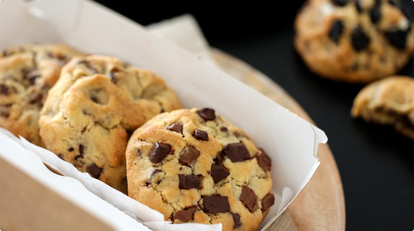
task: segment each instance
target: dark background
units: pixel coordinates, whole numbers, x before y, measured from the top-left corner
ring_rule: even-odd
[[[296,13],[304,1],[299,0],[281,1],[274,1],[274,4],[257,1],[242,2],[228,1],[157,1],[152,3],[139,1],[117,1],[99,0],[100,3],[141,24],[146,25],[186,13],[192,14],[199,24],[209,44],[244,61],[271,78],[287,91],[305,110],[319,127],[326,132],[329,139],[328,143],[338,166],[344,189],[346,209],[346,230],[414,230],[414,142],[403,136],[396,133],[392,127],[372,125],[358,119],[351,119],[350,112],[354,98],[363,86],[335,82],[323,79],[310,72],[293,48],[293,24]],[[414,76],[414,62],[412,58],[400,74]],[[407,0],[404,7],[413,12],[414,2]]]

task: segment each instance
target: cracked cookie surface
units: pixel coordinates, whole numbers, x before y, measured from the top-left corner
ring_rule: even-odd
[[[126,179],[125,151],[129,134],[154,116],[162,112],[181,108],[181,105],[175,93],[167,87],[163,79],[150,71],[126,65],[116,58],[112,57],[94,55],[81,58],[73,58],[62,70],[61,77],[54,87],[50,90],[39,120],[40,135],[47,149],[53,152],[64,160],[70,162],[80,171],[87,172],[92,176],[125,193],[127,192]]]
[[[129,141],[126,153],[127,163],[128,191],[130,197],[162,213],[165,219],[178,223],[190,222],[208,224],[223,223],[223,230],[256,230],[274,202],[274,196],[272,191],[271,166],[271,161],[267,154],[261,149],[256,147],[251,139],[241,129],[234,126],[210,108],[201,109],[182,109],[158,115],[136,130]]]
[[[299,11],[295,21],[295,33],[294,44],[296,49],[307,65],[309,69],[323,77],[335,80],[356,83],[366,83],[395,74],[407,63],[414,50],[414,30],[412,29],[413,21],[408,10],[402,8],[398,0],[307,0]]]
[[[39,130],[38,121],[40,116],[40,112],[46,99],[49,90],[59,78],[61,68],[74,56],[81,56],[81,53],[63,44],[28,44],[26,45],[8,47],[0,51],[0,126],[8,130],[18,137],[20,135],[29,141],[39,146],[43,146],[39,134]]]
[[[350,114],[355,118],[361,117],[368,122],[394,126],[397,131],[414,140],[414,79],[407,76],[393,76],[372,83],[363,88],[356,97]]]

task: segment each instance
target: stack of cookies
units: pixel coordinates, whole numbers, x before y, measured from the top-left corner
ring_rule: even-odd
[[[33,143],[45,147],[63,160],[71,163],[80,171],[84,172],[163,214],[165,219],[178,223],[192,222],[207,224],[223,223],[223,230],[256,230],[274,202],[271,174],[271,160],[264,150],[256,147],[249,136],[226,120],[210,108],[192,109],[183,109],[175,92],[166,85],[163,79],[151,71],[131,66],[114,57],[95,55],[85,55],[65,45],[28,45],[6,48],[0,55],[0,126],[9,130],[17,136],[21,136]]]

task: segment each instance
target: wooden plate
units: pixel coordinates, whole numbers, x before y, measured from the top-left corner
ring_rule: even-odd
[[[269,230],[297,230],[301,231],[314,230],[318,230],[322,231],[329,230],[345,230],[345,207],[343,189],[339,173],[334,159],[330,149],[326,143],[319,146],[318,153],[321,163],[315,174],[303,190],[283,214],[270,226]],[[281,105],[287,108],[312,124],[315,124],[308,115],[296,101],[278,85],[269,78],[249,65],[217,49],[211,48],[211,54],[216,62],[224,71],[255,89]]]

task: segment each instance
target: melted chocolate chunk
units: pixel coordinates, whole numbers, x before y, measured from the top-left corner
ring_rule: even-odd
[[[159,163],[160,162],[169,154],[171,146],[168,144],[163,143],[159,142],[156,142],[152,147],[148,155],[151,162],[155,163]]]
[[[232,143],[224,146],[222,153],[228,157],[232,162],[239,162],[250,159],[250,155],[247,149],[243,143]]]
[[[227,196],[214,195],[212,196],[205,196],[203,199],[203,201],[204,211],[208,213],[216,214],[220,212],[226,212],[230,211],[230,207]]]
[[[43,98],[43,94],[39,93],[34,93],[30,95],[29,98],[29,102],[30,104],[41,103],[41,102]]]
[[[153,178],[157,173],[162,172],[162,171],[158,169],[154,169],[156,170],[153,170],[150,176],[150,177],[146,182],[147,186],[151,184]]]
[[[358,52],[364,49],[368,46],[370,42],[370,38],[361,30],[362,29],[358,27],[354,29],[351,36],[351,40],[353,48]]]
[[[264,212],[271,207],[274,203],[275,198],[274,195],[269,193],[268,195],[267,193],[267,195],[263,197],[262,202],[262,211]]]
[[[229,131],[228,130],[226,127],[222,127],[221,126],[220,131],[225,132]]]
[[[348,2],[348,0],[332,0],[333,3],[338,6],[345,6]]]
[[[397,31],[389,32],[385,32],[385,36],[391,44],[395,47],[399,49],[405,49],[406,45],[407,37],[409,30],[404,31],[398,30]]]
[[[167,129],[170,131],[171,131],[175,132],[180,133],[182,134],[183,130],[183,124],[178,122],[173,123],[171,126],[170,125]]]
[[[370,12],[370,17],[373,24],[374,22],[374,24],[378,22],[381,18],[380,6],[378,5],[377,5],[373,7]]]
[[[242,192],[239,199],[242,201],[246,208],[248,208],[251,213],[255,212],[257,210],[258,206],[257,201],[257,197],[254,191],[250,188],[246,186],[244,186],[242,190]]]
[[[329,33],[329,36],[332,40],[334,42],[337,44],[338,44],[339,38],[341,36],[343,29],[343,24],[341,20],[337,20],[333,22],[332,25],[331,29]]]
[[[0,95],[8,95],[9,93],[9,87],[4,84],[0,84]]]
[[[116,84],[117,80],[115,76],[115,73],[119,72],[119,69],[115,67],[110,71],[110,75],[111,81],[112,83]]]
[[[233,218],[234,223],[233,228],[234,229],[236,229],[242,225],[241,221],[240,220],[240,215],[238,214],[231,213]]]
[[[61,159],[64,160],[63,154],[59,153],[57,156]]]
[[[208,135],[209,134],[205,131],[199,130],[200,129],[195,129],[194,132],[193,137],[197,139],[198,140],[208,141],[209,140]]]
[[[214,120],[216,118],[215,114],[215,110],[210,108],[203,108],[199,110],[197,110],[197,114],[202,118],[207,121],[212,120]]]
[[[220,159],[216,159],[214,164],[212,165],[211,170],[211,176],[213,177],[214,183],[217,183],[226,178],[227,178],[228,175],[230,175],[230,173],[222,164],[219,160]]]
[[[193,146],[189,146],[188,148],[188,152],[184,153],[180,158],[179,160],[180,164],[187,165],[189,166],[193,161],[197,159],[200,154],[200,151],[196,150]]]
[[[264,150],[260,148],[259,151],[258,155],[256,156],[257,160],[258,163],[261,168],[266,172],[271,170],[271,166],[272,164],[271,160],[268,156],[264,151]]]
[[[201,187],[201,181],[200,176],[194,175],[179,175],[179,188],[182,189],[193,189],[191,188],[200,189]]]
[[[200,209],[196,206],[192,206],[192,207],[185,208],[184,210],[181,210],[175,213],[174,217],[174,221],[176,219],[183,221],[181,222],[187,222],[194,219],[194,213]]]
[[[75,159],[78,160],[79,158],[83,158],[84,156],[84,149],[83,145],[79,145],[79,151],[80,155],[76,156]]]
[[[87,166],[87,170],[91,175],[91,176],[97,179],[99,178],[103,169],[98,167],[95,163],[93,164],[88,167]]]

